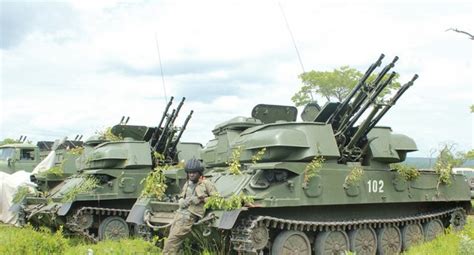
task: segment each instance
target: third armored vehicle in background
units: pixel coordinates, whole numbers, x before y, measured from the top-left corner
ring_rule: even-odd
[[[192,110],[181,128],[174,127],[174,122],[180,109],[184,102],[184,97],[179,106],[169,114],[168,109],[171,104],[172,98],[167,106],[160,123],[157,127],[135,126],[122,123],[111,128],[110,137],[96,136],[89,138],[84,144],[84,151],[77,161],[78,173],[72,176],[51,190],[46,197],[26,197],[25,213],[28,221],[36,225],[43,225],[56,228],[62,225],[69,231],[83,235],[94,240],[111,239],[116,239],[128,236],[136,230],[124,221],[131,207],[141,192],[144,185],[143,181],[157,165],[164,164],[174,165],[185,159],[180,157],[180,150],[196,150],[202,147],[194,144],[178,143],[192,114]],[[196,155],[199,151],[185,151],[183,155]]]
[[[7,144],[0,146],[0,171],[11,174],[22,169],[27,172],[31,172],[42,160],[46,158],[51,151],[54,144],[54,141],[40,141],[35,145],[30,143],[26,143],[26,136],[21,136],[17,143]],[[67,140],[57,148],[58,153],[57,153],[59,161],[61,161],[62,155],[67,149],[82,145],[82,141],[76,139],[74,140]]]
[[[462,228],[466,220],[466,212],[471,209],[469,189],[464,176],[452,173],[450,168],[437,171],[423,171],[391,165],[404,161],[408,153],[417,150],[415,142],[409,136],[393,133],[390,127],[377,126],[379,121],[413,83],[417,76],[401,87],[389,101],[383,101],[380,95],[395,76],[394,72],[387,74],[398,58],[385,67],[371,83],[367,78],[381,63],[382,55],[368,70],[356,86],[343,102],[328,102],[322,109],[316,104],[308,104],[302,115],[304,122],[296,122],[296,108],[288,106],[258,105],[253,109],[251,118],[238,117],[217,126],[213,131],[215,138],[209,142],[202,151],[201,156],[209,171],[208,178],[215,183],[222,199],[241,199],[243,206],[236,208],[223,208],[218,205],[222,203],[211,204],[206,216],[196,224],[208,229],[205,233],[229,233],[233,250],[239,253],[264,254],[341,254],[349,250],[359,254],[396,254],[423,240],[431,240],[443,232],[446,227]],[[142,212],[142,217],[128,217],[129,221],[139,224],[144,222],[153,227],[159,227],[170,223],[178,206],[177,202],[155,201],[134,204],[134,210]],[[250,203],[248,198],[253,198],[254,202]]]

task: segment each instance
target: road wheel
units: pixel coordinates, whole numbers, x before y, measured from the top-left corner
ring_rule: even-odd
[[[128,225],[123,218],[115,216],[112,216],[107,218],[100,223],[98,231],[99,236],[99,240],[104,240],[108,239],[113,240],[117,240],[125,238],[128,238],[130,234],[130,230]]]
[[[314,250],[317,255],[323,254],[344,254],[349,248],[349,239],[347,235],[344,231],[326,231],[319,233],[316,237]]]
[[[423,230],[421,225],[419,224],[407,224],[407,225],[403,227],[401,232],[402,236],[402,249],[405,250],[412,246],[420,243],[423,242],[424,238]]]
[[[463,229],[463,228],[466,223],[466,214],[464,210],[457,210],[459,211],[455,211],[451,214],[450,223],[454,230],[458,231]]]
[[[349,232],[349,236],[351,251],[359,255],[375,255],[377,250],[377,240],[375,231],[370,227],[368,228],[362,228],[353,230]]]
[[[268,229],[264,226],[258,226],[260,227],[256,227],[252,232],[251,237],[251,241],[252,239],[254,249],[259,250],[260,250],[266,247],[267,244],[269,239],[269,233]]]
[[[402,243],[400,231],[398,227],[394,226],[386,226],[379,229],[378,228],[377,237],[377,246],[378,254],[382,255],[395,254],[399,254],[401,250],[401,245]]]
[[[308,238],[305,233],[298,231],[285,231],[278,234],[274,241],[272,246],[272,250],[271,255],[311,255],[311,245]]]
[[[444,230],[443,223],[438,219],[434,219],[436,220],[432,220],[424,224],[423,229],[424,231],[425,241],[431,241],[444,232]]]

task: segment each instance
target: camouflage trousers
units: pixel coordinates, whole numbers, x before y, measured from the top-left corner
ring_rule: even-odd
[[[178,254],[179,249],[180,249],[186,235],[190,233],[192,229],[193,223],[195,223],[198,217],[188,212],[177,212],[172,223],[168,237],[165,241],[163,251],[163,255],[171,255]]]

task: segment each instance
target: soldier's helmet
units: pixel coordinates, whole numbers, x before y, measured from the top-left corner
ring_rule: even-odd
[[[204,168],[199,160],[193,158],[189,160],[188,160],[185,165],[185,171],[186,173],[195,172],[199,172],[202,174],[204,170]]]

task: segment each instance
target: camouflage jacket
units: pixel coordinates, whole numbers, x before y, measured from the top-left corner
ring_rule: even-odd
[[[205,215],[205,210],[204,206],[206,198],[218,193],[213,183],[208,180],[204,179],[200,179],[197,184],[195,188],[193,193],[193,197],[197,197],[200,202],[196,203],[191,200],[187,209],[191,213],[201,218]],[[192,199],[187,197],[186,196],[186,192],[188,188],[189,182],[186,182],[183,187],[179,198]]]

